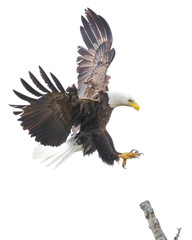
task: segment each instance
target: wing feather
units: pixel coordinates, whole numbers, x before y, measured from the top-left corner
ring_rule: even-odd
[[[15,90],[13,90],[16,95],[23,100],[28,101],[30,105],[9,105],[15,108],[20,109],[14,112],[15,115],[20,115],[19,121],[21,121],[21,125],[24,130],[28,130],[30,135],[37,141],[44,145],[57,146],[65,142],[75,122],[79,112],[79,99],[77,95],[77,90],[75,86],[70,87],[65,91],[63,87],[57,78],[51,73],[51,76],[56,85],[55,87],[54,85],[43,70],[41,67],[40,70],[41,74],[44,80],[52,91],[48,92],[46,88],[30,73],[30,77],[36,86],[46,93],[42,94],[37,91],[29,85],[26,81],[22,79],[21,81],[24,87],[31,93],[40,98],[32,98],[25,95]]]
[[[104,27],[106,35],[106,38],[110,40],[111,44],[113,41],[112,33],[108,24],[105,19],[101,16],[98,16],[101,22]]]
[[[17,96],[23,100],[28,101],[30,103],[34,102],[36,99],[29,97],[15,90],[12,91],[17,95]]]
[[[85,29],[86,29],[87,36],[88,36],[90,40],[93,44],[93,47],[97,42],[97,40],[90,26],[90,25],[86,19],[82,16],[83,17],[81,17],[84,28]],[[94,46],[97,47],[99,46]]]
[[[83,47],[78,47],[78,53],[81,55],[77,58],[77,62],[78,66],[77,68],[78,76],[78,96],[93,99],[98,93],[101,90],[105,91],[108,90],[108,81],[110,77],[106,75],[107,70],[115,55],[115,50],[111,48],[113,39],[111,30],[108,24],[105,19],[98,15],[88,8],[85,12],[87,20],[83,17],[81,17],[83,26],[80,27],[81,34],[84,41],[87,47],[87,50]]]
[[[94,54],[83,47],[79,46],[78,47],[78,53],[83,56],[85,55],[86,57],[86,55],[91,56],[95,57],[94,56]]]
[[[54,74],[50,73],[50,74],[56,85],[59,90],[63,93],[65,93],[65,90],[60,82],[55,76]]]
[[[21,81],[23,85],[26,89],[27,90],[34,95],[38,97],[42,96],[42,94],[37,91],[28,84],[25,80],[21,78]]]
[[[87,18],[91,20],[92,23],[94,23],[94,28],[96,31],[96,32],[98,39],[105,41],[106,39],[106,32],[104,27],[101,21],[99,16],[92,11],[92,10],[88,8],[86,11]]]
[[[91,49],[89,48],[94,49],[95,48],[94,45],[88,36],[88,34],[83,27],[80,27],[80,31],[83,39],[88,49]]]
[[[46,93],[49,93],[49,90],[44,87],[37,79],[29,70],[29,75],[31,79],[36,86],[38,88],[42,91]]]
[[[53,92],[58,92],[58,91],[54,85],[52,83],[42,68],[39,66],[39,68],[41,75],[45,82],[48,86]]]

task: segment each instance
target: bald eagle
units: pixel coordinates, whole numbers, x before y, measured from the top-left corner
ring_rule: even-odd
[[[24,130],[28,130],[31,137],[35,137],[35,140],[41,144],[35,154],[41,157],[49,158],[48,154],[43,155],[42,152],[43,145],[48,146],[57,147],[65,143],[67,147],[66,151],[53,156],[54,160],[59,160],[58,164],[75,152],[82,151],[85,156],[97,151],[103,162],[112,165],[121,158],[123,159],[122,166],[126,167],[126,160],[139,157],[141,153],[135,150],[123,153],[116,151],[111,137],[106,129],[106,126],[111,116],[113,109],[119,106],[129,106],[139,111],[139,106],[130,95],[122,93],[108,91],[108,85],[110,76],[106,75],[107,70],[113,60],[115,55],[115,51],[112,47],[112,41],[113,41],[111,29],[105,19],[88,8],[85,12],[86,18],[81,17],[82,23],[80,30],[82,37],[87,48],[82,47],[78,47],[77,69],[78,77],[78,81],[77,88],[74,84],[65,90],[58,79],[50,72],[51,80],[41,67],[39,67],[41,76],[47,86],[43,86],[37,78],[29,71],[29,75],[33,83],[38,89],[37,90],[30,86],[25,80],[21,79],[21,82],[26,89],[37,98],[27,96],[15,90],[13,90],[16,95],[23,100],[27,101],[29,105],[10,105],[20,110],[13,111],[15,115],[20,115],[19,120]]]

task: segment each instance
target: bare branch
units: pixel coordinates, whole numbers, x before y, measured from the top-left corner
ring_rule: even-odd
[[[167,239],[161,228],[160,224],[158,220],[155,215],[154,210],[153,210],[151,205],[149,201],[145,201],[140,204],[141,209],[144,211],[145,216],[148,221],[149,225],[149,227],[153,233],[154,236],[156,240],[167,240]],[[177,238],[175,239],[177,240]]]
[[[179,236],[180,236],[181,228],[177,228],[178,232],[174,238],[174,240],[178,240]]]
[[[161,228],[160,224],[158,220],[155,215],[154,211],[149,201],[145,201],[140,204],[141,209],[144,211],[145,216],[148,221],[149,225],[149,227],[153,233],[154,236],[156,240],[167,240],[167,239]],[[178,240],[178,239],[180,236],[181,228],[177,228],[178,232],[174,238],[174,240]]]

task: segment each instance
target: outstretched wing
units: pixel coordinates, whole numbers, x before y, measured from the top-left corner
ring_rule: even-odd
[[[39,142],[44,145],[57,146],[65,142],[70,132],[71,128],[75,121],[75,116],[79,115],[78,114],[79,108],[79,99],[77,95],[77,90],[75,86],[70,87],[65,91],[58,79],[52,74],[50,74],[55,84],[54,85],[40,66],[40,74],[49,88],[45,88],[37,79],[33,74],[29,72],[30,77],[33,82],[44,94],[36,90],[29,85],[25,80],[21,79],[23,85],[29,92],[38,97],[39,98],[32,98],[13,90],[16,95],[20,98],[30,103],[27,105],[10,105],[13,107],[21,109],[13,113],[20,116],[19,121],[21,121],[21,125],[24,130],[28,129],[31,136],[35,136],[35,140]]]
[[[79,56],[77,60],[78,64],[77,70],[78,74],[78,96],[93,99],[97,99],[97,93],[101,90],[106,91],[108,88],[108,81],[110,77],[106,75],[107,70],[115,55],[115,50],[111,48],[113,39],[111,30],[108,24],[105,19],[98,15],[88,8],[85,12],[86,14],[87,20],[82,16],[83,27],[81,26],[80,30],[84,41],[87,47],[87,50],[83,47],[78,47],[78,53],[82,56]]]

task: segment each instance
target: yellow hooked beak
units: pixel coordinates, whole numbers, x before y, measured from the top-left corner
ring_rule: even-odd
[[[137,102],[131,102],[130,104],[129,102],[129,106],[130,106],[137,110],[138,112],[140,108]]]

